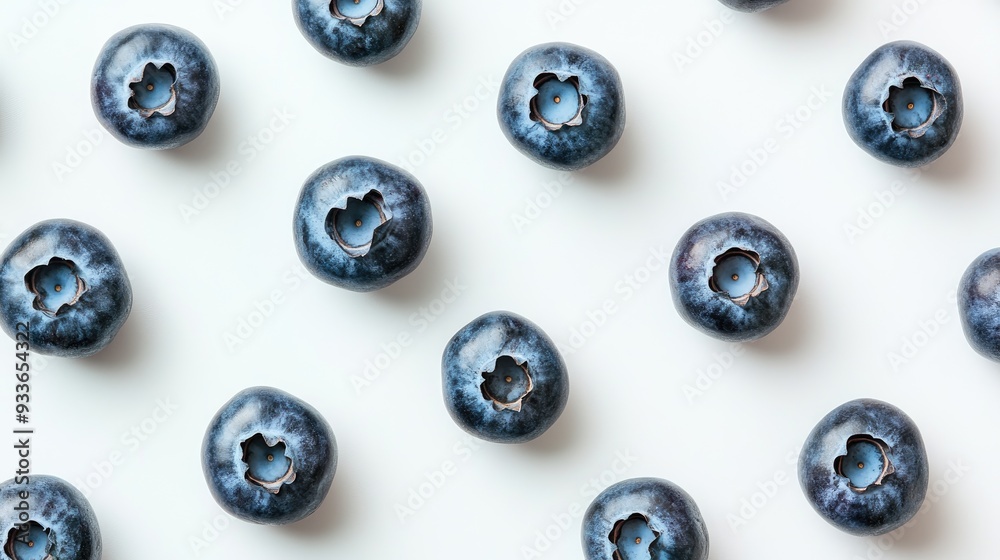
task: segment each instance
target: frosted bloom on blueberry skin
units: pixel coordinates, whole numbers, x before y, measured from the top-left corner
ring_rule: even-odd
[[[577,170],[587,167],[605,156],[616,146],[624,131],[626,119],[624,93],[620,77],[612,64],[599,54],[583,47],[566,43],[549,43],[530,48],[519,55],[511,64],[502,80],[497,109],[498,120],[502,131],[513,146],[529,158],[548,167],[564,170]]]
[[[293,234],[298,255],[308,270],[322,280],[339,287],[360,292],[374,291],[388,286],[415,270],[429,247],[433,230],[430,204],[424,188],[414,177],[402,169],[374,158],[355,156],[338,159],[321,167],[307,179],[300,193],[293,220]]]
[[[682,489],[674,483],[656,478],[635,478],[622,481],[607,488],[593,500],[584,515],[581,532],[585,560],[624,560],[643,559],[706,560],[709,556],[709,537],[705,522],[695,501]]]
[[[977,257],[962,276],[957,293],[960,318],[966,338],[973,349],[986,358],[1000,362],[1000,248],[990,250]]]
[[[799,278],[797,257],[790,243],[778,229],[759,217],[741,213],[724,213],[704,219],[690,228],[677,243],[671,260],[669,284],[675,307],[684,320],[702,332],[723,340],[741,342],[759,339],[777,328],[789,311],[797,289]]]
[[[202,133],[214,112],[220,93],[220,77],[215,62],[205,45],[191,33],[178,27],[156,24],[132,26],[115,34],[104,45],[92,71],[91,100],[97,118],[101,125],[120,141],[133,147],[153,149],[171,149],[186,144]]]
[[[474,436],[497,443],[521,443],[538,437],[554,424],[567,404],[569,388],[566,367],[553,341],[537,326],[521,316],[507,312],[492,312],[479,317],[458,331],[446,346],[442,359],[443,395],[448,412],[459,426]]]
[[[762,11],[784,3],[789,0],[720,0],[721,3],[730,8],[737,11],[752,13]]]
[[[416,31],[420,19],[422,0],[292,0],[293,13],[299,30],[315,49],[329,58],[350,66],[368,66],[383,63],[396,56],[404,49]]]
[[[209,424],[202,444],[202,468],[211,493],[222,508],[237,518],[254,523],[273,525],[292,523],[311,515],[323,502],[332,484],[337,465],[337,448],[334,434],[325,419],[310,405],[285,392],[269,387],[253,387],[240,392],[223,406]]]
[[[123,264],[109,239],[92,226],[71,220],[58,219],[39,222],[24,232],[11,243],[0,258],[0,326],[12,339],[25,330],[19,323],[29,324],[28,335],[31,350],[44,354],[65,357],[85,357],[96,353],[110,344],[129,316],[132,303],[132,289]]]
[[[843,118],[849,135],[856,144],[874,157],[884,162],[903,167],[917,167],[929,164],[945,153],[957,138],[963,119],[964,111],[961,87],[957,73],[947,60],[925,45],[910,41],[897,41],[878,47],[856,70],[845,87],[843,102]]]
[[[841,405],[825,416],[808,436],[799,457],[798,478],[804,494],[814,509],[831,524],[848,533],[861,536],[875,536],[887,533],[903,525],[915,515],[922,505],[928,488],[928,462],[920,432],[908,416],[893,405],[873,399],[858,399]]]
[[[66,481],[53,476],[33,474],[29,477],[7,480],[0,485],[0,557],[4,560],[100,560],[102,556],[102,541],[99,524],[94,511],[84,495]],[[28,521],[21,520],[20,514],[25,511],[24,502],[27,502]],[[20,495],[25,491],[28,496],[27,501]]]

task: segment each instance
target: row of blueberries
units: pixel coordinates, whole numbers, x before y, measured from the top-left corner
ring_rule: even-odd
[[[294,237],[299,256],[313,274],[331,284],[355,291],[380,290],[416,269],[427,249],[432,231],[429,201],[423,187],[407,172],[368,157],[339,159],[317,170],[304,184],[294,215]],[[217,413],[205,435],[201,460],[210,491],[223,508],[243,520],[274,524],[295,522],[316,510],[329,491],[337,464],[336,441],[327,421],[311,406],[277,389],[258,387],[240,392]],[[108,345],[128,317],[132,302],[131,287],[120,258],[108,239],[93,227],[68,220],[52,220],[34,225],[10,244],[0,263],[0,325],[14,338],[18,322],[32,324],[32,347],[42,353],[71,357],[91,355]],[[799,463],[800,485],[817,511],[833,524],[855,535],[880,535],[906,523],[918,510],[927,491],[927,459],[919,432],[907,416],[887,403],[858,399],[829,413],[810,434]],[[726,341],[753,341],[776,329],[787,313],[798,286],[798,263],[790,243],[774,226],[755,216],[730,212],[703,220],[688,230],[677,245],[670,267],[670,288],[679,314],[695,327]],[[477,318],[451,338],[441,362],[446,409],[463,429],[489,442],[518,443],[536,438],[554,424],[568,401],[568,378],[564,362],[549,337],[527,319],[499,311]],[[518,150],[544,166],[567,170],[583,169],[611,153],[625,129],[625,103],[621,81],[612,64],[592,50],[555,42],[526,50],[512,63],[504,78],[497,107],[502,132]],[[122,142],[141,148],[170,149],[190,142],[205,129],[217,104],[221,79],[206,45],[185,30],[165,25],[141,25],[124,30],[107,41],[94,68],[91,96],[100,123]],[[911,41],[880,46],[853,74],[844,93],[844,122],[853,141],[877,158],[899,166],[922,166],[942,155],[956,139],[963,114],[960,84],[951,64],[931,49]],[[591,504],[584,521],[583,542],[587,559],[662,557],[708,558],[708,534],[696,504],[683,490],[661,479],[633,479],[610,487]],[[101,538],[92,509],[75,489],[54,477],[34,476],[26,486],[15,479],[0,486],[0,519],[8,530],[2,552],[14,560],[100,558]],[[292,0],[295,19],[304,35],[321,53],[348,65],[365,66],[384,62],[401,52],[415,31],[420,13],[420,0]],[[1000,250],[978,258],[963,278],[959,297],[966,334],[977,351],[1000,361]],[[732,8],[752,12],[770,8],[785,0],[722,0]],[[33,508],[41,517],[26,514],[30,492]]]

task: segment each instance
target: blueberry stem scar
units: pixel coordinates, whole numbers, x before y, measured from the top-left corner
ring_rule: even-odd
[[[848,484],[851,489],[859,493],[863,493],[873,487],[881,485],[886,477],[896,471],[888,455],[888,445],[883,441],[868,435],[855,435],[848,438],[846,445],[847,453],[836,458],[834,464],[835,471],[838,475],[848,479]]]
[[[521,410],[525,400],[534,388],[527,361],[520,361],[510,356],[504,355],[496,359],[491,369],[481,373],[484,380],[480,387],[484,398],[492,402],[496,410],[509,410],[517,412]]]
[[[609,536],[609,540],[616,545],[616,549],[613,553],[613,560],[632,560],[638,558],[649,557],[649,550],[655,540],[659,537],[659,533],[651,528],[647,517],[639,513],[634,513],[627,518],[619,520],[615,523]]]
[[[583,111],[587,102],[587,97],[581,93],[579,80],[578,76],[570,76],[564,80],[560,79],[554,73],[541,73],[534,80],[534,87],[538,93],[532,97],[529,103],[531,120],[538,122],[549,131],[556,131],[566,126],[571,127],[583,125]]]
[[[384,10],[384,0],[333,0],[330,4],[330,11],[334,18],[348,22],[356,26],[361,27],[366,22],[368,18],[379,15]]]
[[[741,307],[746,305],[752,297],[756,297],[768,289],[769,285],[764,275],[759,269],[761,261],[760,257],[756,252],[739,248],[731,248],[714,259],[715,265],[708,280],[709,286],[713,292],[725,294],[735,303]]]
[[[924,135],[927,131],[944,112],[946,107],[946,101],[940,93],[924,85],[918,78],[912,76],[904,79],[899,87],[894,85],[889,87],[888,95],[884,101],[882,107],[885,112],[892,116],[892,129],[897,132],[904,133],[913,138],[918,138]]]
[[[30,520],[26,522],[12,527],[8,533],[3,550],[9,557],[15,560],[57,560],[49,552],[53,550],[55,537],[51,533],[50,529],[45,528],[34,520]]]
[[[141,78],[133,78],[129,86],[131,92],[128,102],[129,108],[138,111],[142,117],[149,118],[158,113],[163,116],[169,116],[175,112],[177,100],[176,83],[177,75],[175,67],[168,63],[158,66],[151,62],[145,65]]]
[[[289,456],[284,442],[279,438],[269,438],[259,433],[241,443],[242,455],[242,460],[246,465],[245,479],[249,482],[259,486],[273,494],[278,494],[283,485],[293,482],[296,477],[293,459]]]
[[[35,297],[32,304],[34,309],[38,310],[50,317],[56,317],[67,308],[76,304],[87,289],[84,279],[78,275],[77,267],[72,261],[58,257],[52,257],[47,264],[36,266],[25,275],[25,286]]]
[[[350,256],[355,258],[364,256],[369,252],[375,240],[378,228],[389,222],[392,218],[392,214],[386,206],[382,194],[375,190],[371,190],[361,198],[353,197],[348,197],[342,203],[330,210],[326,219],[326,231],[335,242]]]

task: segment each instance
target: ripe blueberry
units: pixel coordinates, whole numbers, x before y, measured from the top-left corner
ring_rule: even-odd
[[[899,409],[887,403],[871,399],[858,399],[841,405],[825,416],[809,435],[799,456],[798,475],[801,487],[811,505],[826,520],[843,531],[860,536],[882,535],[902,526],[914,516],[922,505],[928,486],[928,465],[922,437],[914,422]]]
[[[237,518],[255,523],[272,525],[292,523],[310,515],[319,507],[331,487],[337,464],[337,449],[334,434],[325,419],[310,405],[285,392],[269,387],[253,387],[240,392],[224,405],[211,421],[205,435],[202,448],[202,467],[212,495],[222,508]]]
[[[594,51],[568,43],[550,43],[533,47],[523,52],[513,61],[502,80],[497,111],[501,129],[514,147],[533,160],[545,166],[565,170],[577,170],[589,166],[607,155],[617,144],[625,129],[625,99],[620,77],[610,62]]]
[[[910,41],[897,41],[883,45],[873,52],[852,75],[845,89],[843,101],[843,117],[848,133],[857,145],[879,160],[898,166],[915,167],[926,165],[941,156],[954,142],[960,129],[964,112],[960,82],[954,69],[940,54],[921,44]]]
[[[682,236],[675,249],[670,264],[670,288],[676,309],[683,319],[696,328],[719,339],[730,341],[748,341],[761,338],[776,328],[787,314],[797,289],[799,278],[797,258],[791,244],[777,228],[759,217],[741,213],[724,213],[704,219],[693,226]]]
[[[510,312],[492,312],[479,317],[458,331],[446,346],[442,360],[443,393],[448,412],[459,426],[476,437],[498,443],[521,443],[538,437],[555,422],[567,404],[569,389],[566,367],[553,341],[537,326],[524,318]]]
[[[685,491],[671,482],[656,478],[636,478],[622,481],[607,488],[595,498],[584,515],[582,530],[582,542],[585,560],[631,560],[642,559],[707,560],[709,553],[709,540],[707,528],[697,505]]]

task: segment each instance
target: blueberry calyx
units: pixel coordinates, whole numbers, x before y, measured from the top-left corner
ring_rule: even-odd
[[[888,455],[888,445],[883,441],[868,435],[853,435],[846,442],[847,453],[836,458],[834,462],[834,469],[838,475],[848,479],[848,487],[859,493],[863,493],[872,487],[881,485],[886,477],[896,471]],[[877,477],[872,480],[873,469],[878,471]]]
[[[627,518],[618,520],[614,525],[608,539],[617,547],[612,555],[612,560],[630,560],[635,554],[630,551],[635,550],[646,551],[648,557],[648,552],[654,542],[659,538],[660,534],[649,526],[649,520],[644,514],[634,513]],[[643,543],[645,547],[640,548]]]
[[[492,402],[495,410],[510,410],[516,412],[521,410],[525,400],[535,388],[529,369],[527,361],[519,360],[504,354],[496,359],[492,368],[482,373],[484,380],[480,387],[484,398]]]
[[[326,232],[351,258],[361,258],[368,253],[375,242],[383,236],[385,227],[392,219],[392,213],[385,204],[383,196],[379,191],[372,189],[362,197],[348,196],[343,199],[330,210],[326,219]],[[378,221],[373,227],[371,222]]]
[[[263,488],[271,494],[278,494],[283,485],[292,483],[296,477],[294,461],[287,453],[286,445],[281,438],[268,436],[258,433],[241,443],[242,460],[246,466],[244,475],[246,480]],[[284,460],[284,471],[282,471],[282,460]]]
[[[369,17],[377,16],[384,10],[384,0],[377,0],[376,4],[369,13],[359,16],[354,17],[344,14],[342,9],[339,4],[345,0],[332,0],[330,4],[330,10],[332,15],[338,20],[347,21],[352,24],[359,27],[363,26]],[[346,3],[360,4],[361,0],[346,0]]]
[[[13,526],[8,533],[3,550],[8,556],[14,560],[57,560],[51,554],[55,544],[54,537],[48,528],[44,528],[32,519],[22,524]]]
[[[177,75],[176,70],[172,64],[168,63],[158,66],[149,61],[145,66],[141,77],[132,79],[129,85],[131,92],[128,102],[129,108],[138,111],[142,117],[149,118],[158,113],[165,117],[174,113],[177,101],[176,82]],[[165,96],[163,89],[168,88],[169,96]]]
[[[947,104],[945,97],[932,88],[925,86],[917,77],[911,76],[904,79],[899,86],[895,85],[890,86],[882,107],[885,112],[892,116],[891,126],[894,131],[904,133],[913,138],[921,138],[940,116],[945,112]],[[903,111],[908,111],[908,116],[904,121],[898,114]]]
[[[36,296],[32,304],[34,309],[38,310],[50,317],[56,317],[64,310],[78,302],[87,289],[85,281],[78,274],[76,265],[72,261],[58,257],[52,257],[48,264],[36,266],[25,275],[25,287]],[[72,296],[68,299],[59,296],[66,289],[73,289]],[[55,310],[45,303],[51,298],[56,299]],[[68,285],[75,282],[75,286]],[[46,286],[52,284],[51,288]]]
[[[583,125],[583,111],[589,98],[580,92],[580,86],[579,77],[573,75],[561,80],[555,73],[547,72],[538,75],[533,82],[533,86],[538,93],[529,100],[530,109],[529,114],[530,119],[540,123],[548,131],[556,131],[565,126],[571,127]],[[551,107],[557,108],[565,102],[571,103],[571,112],[573,100],[567,100],[562,97],[570,89],[564,86],[569,86],[575,93],[576,110],[569,118],[563,119],[546,118],[540,105],[548,105],[549,99],[539,100],[543,96],[552,95],[551,103],[556,105]],[[556,87],[552,93],[548,91],[547,84]],[[552,122],[560,119],[563,122]]]
[[[750,298],[758,296],[768,289],[769,285],[764,275],[760,270],[760,255],[753,251],[734,247],[717,256],[714,260],[715,264],[708,281],[710,289],[714,292],[726,295],[735,303],[741,307],[746,306]],[[747,282],[747,272],[752,272],[756,276],[752,285]]]

